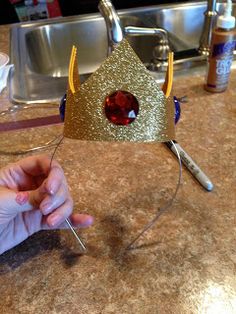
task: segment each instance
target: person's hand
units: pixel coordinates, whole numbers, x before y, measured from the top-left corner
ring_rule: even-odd
[[[61,228],[66,227],[64,220],[70,216],[72,224],[76,227],[85,227],[91,225],[94,219],[90,216],[85,214],[72,214],[73,202],[69,192],[68,187],[64,173],[60,165],[54,159],[51,164],[51,159],[45,155],[39,155],[22,159],[15,163],[11,164],[0,170],[0,254],[20,243],[31,235],[39,230]]]

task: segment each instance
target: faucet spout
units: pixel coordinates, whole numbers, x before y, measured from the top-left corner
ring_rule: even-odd
[[[210,44],[211,40],[212,30],[215,24],[215,19],[217,15],[216,6],[216,0],[208,0],[207,10],[204,13],[205,18],[201,36],[200,38],[199,47],[199,53],[203,55],[208,56],[210,51]]]
[[[111,1],[109,0],[101,0],[98,5],[98,8],[105,21],[106,25],[108,40],[108,54],[110,54],[112,50],[114,50],[117,44],[121,42],[124,36],[123,35],[120,19]]]

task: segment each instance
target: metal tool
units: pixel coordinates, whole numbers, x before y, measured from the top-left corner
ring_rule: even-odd
[[[65,220],[70,229],[75,237],[79,243],[81,247],[83,250],[84,251],[88,250],[87,249],[85,245],[77,233],[75,229],[72,225],[69,219],[68,218]]]

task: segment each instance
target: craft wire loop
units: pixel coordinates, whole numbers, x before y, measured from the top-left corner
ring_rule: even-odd
[[[163,213],[164,213],[169,209],[170,209],[175,199],[179,189],[181,183],[182,173],[182,165],[181,158],[178,151],[174,141],[169,141],[172,143],[177,155],[179,167],[179,172],[177,184],[173,195],[169,201],[169,202],[166,203],[166,205],[159,209],[156,214],[154,218],[148,223],[147,223],[143,229],[126,248],[126,250],[135,248],[133,247],[134,243],[141,237],[150,229],[151,229]]]
[[[22,149],[16,150],[11,151],[6,149],[0,149],[0,154],[2,155],[13,156],[22,155],[40,150],[43,150],[48,148],[57,146],[60,140],[62,135],[59,135],[41,145],[32,147],[27,149]],[[27,105],[14,105],[5,110],[1,111],[0,113],[0,117],[3,116],[15,114],[15,113],[27,110],[38,108],[45,109],[43,108],[51,109],[55,109],[55,105],[49,104],[44,104],[40,105],[36,104],[31,104]]]

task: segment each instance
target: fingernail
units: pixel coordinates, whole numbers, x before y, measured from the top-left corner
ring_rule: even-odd
[[[52,188],[49,188],[49,193],[52,195],[54,195],[55,192],[54,191]]]
[[[45,188],[48,194],[49,192],[50,195],[54,195],[54,192],[55,194],[53,187],[52,189],[51,183],[49,186],[48,182],[45,182]]]
[[[91,215],[90,217],[86,217],[86,218],[80,225],[80,227],[87,227],[93,224],[94,220],[94,219]]]
[[[18,204],[20,205],[24,205],[29,199],[29,192],[25,192],[27,191],[23,192],[18,192],[15,199]]]
[[[51,209],[51,204],[49,203],[45,203],[47,204],[43,204],[43,206],[41,208],[42,213],[45,215],[49,214]]]
[[[54,193],[55,193],[53,188],[49,186],[48,188],[47,186],[47,191],[50,195],[54,195]]]
[[[53,214],[52,218],[51,216],[49,222],[52,227],[54,227],[60,224],[62,219],[61,216],[55,214],[54,216]]]

